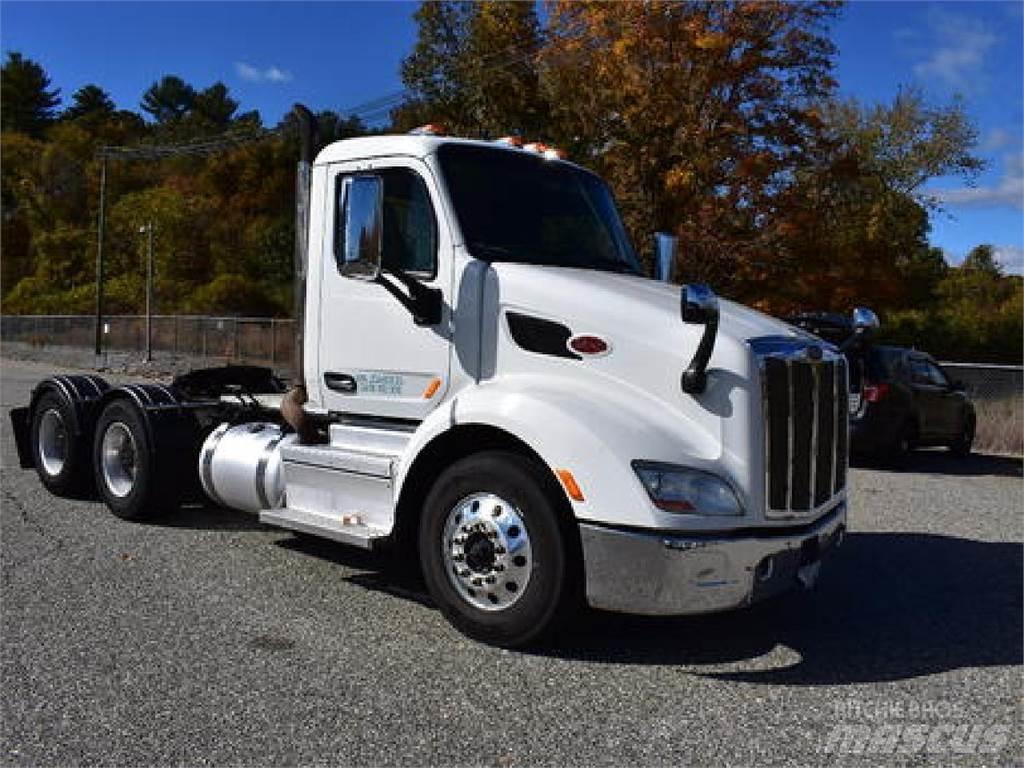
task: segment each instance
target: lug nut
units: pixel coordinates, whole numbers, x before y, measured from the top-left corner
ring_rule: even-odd
[[[482,586],[484,580],[480,577],[475,577],[471,579],[471,583],[476,586]]]
[[[470,569],[466,568],[459,571],[459,576],[462,577],[468,577],[470,574]]]
[[[505,548],[502,546],[497,546],[494,550],[495,554],[505,554],[506,552]]]
[[[453,560],[456,562],[461,562],[465,560],[465,555],[461,553],[456,553],[458,554],[453,555]]]
[[[498,572],[501,572],[505,570],[505,565],[501,563],[497,563],[493,565],[493,569]]]
[[[501,505],[496,505],[492,511],[493,518],[494,517],[499,517],[502,513],[503,511]]]
[[[492,584],[496,582],[496,577],[492,575],[490,575],[486,577],[486,581],[488,584]]]
[[[493,539],[497,539],[498,537],[498,532],[493,530],[492,530],[487,533],[489,538]]]

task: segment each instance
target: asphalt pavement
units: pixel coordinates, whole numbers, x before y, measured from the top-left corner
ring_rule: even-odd
[[[117,519],[95,500],[50,497],[32,472],[18,469],[7,416],[50,367],[4,360],[0,369],[2,476],[0,483],[0,757],[4,765],[602,765],[1022,764],[1022,555],[1024,496],[1020,460],[1000,457],[955,460],[943,451],[921,452],[903,470],[853,469],[849,537],[824,567],[817,588],[735,613],[659,620],[592,613],[553,647],[528,653],[499,650],[463,638],[438,615],[417,579],[369,555],[262,526],[249,516],[213,508],[190,508],[160,523],[134,524]]]

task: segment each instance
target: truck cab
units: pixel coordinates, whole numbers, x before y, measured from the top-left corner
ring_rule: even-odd
[[[510,647],[533,642],[580,605],[643,614],[688,614],[733,609],[816,579],[822,556],[842,539],[846,521],[848,383],[845,360],[835,347],[795,327],[723,299],[702,286],[676,286],[645,276],[603,180],[546,148],[427,135],[354,138],[326,146],[310,166],[298,424],[288,425],[267,394],[253,396],[261,407],[198,426],[194,465],[207,495],[219,504],[256,513],[267,523],[367,548],[401,545],[419,563],[433,600],[457,627],[474,637]],[[94,473],[103,491],[103,436],[97,433]]]

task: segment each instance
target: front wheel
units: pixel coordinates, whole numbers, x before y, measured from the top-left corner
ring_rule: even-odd
[[[506,647],[520,647],[536,641],[569,613],[573,606],[572,573],[569,563],[569,529],[544,467],[514,453],[494,451],[463,458],[440,475],[427,498],[419,531],[419,554],[427,587],[443,614],[457,628],[470,637]]]
[[[950,445],[950,449],[955,456],[962,457],[967,457],[971,452],[975,436],[976,426],[976,421],[974,417],[970,416],[965,418],[961,433]]]

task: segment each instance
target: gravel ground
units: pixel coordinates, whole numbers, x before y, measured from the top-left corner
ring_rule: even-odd
[[[158,525],[118,521],[97,502],[48,496],[32,472],[18,470],[6,414],[49,368],[5,360],[0,377],[3,410],[0,527],[2,761],[8,765],[71,764],[619,765],[1022,764],[1022,515],[1024,499],[1020,460],[982,456],[958,463],[942,452],[920,453],[905,471],[852,470],[851,535],[825,567],[817,589],[728,615],[657,620],[592,614],[551,649],[529,653],[497,650],[462,638],[432,608],[419,583],[367,555],[264,527],[244,515],[213,509],[190,509]]]

